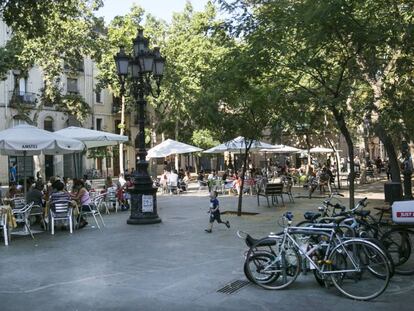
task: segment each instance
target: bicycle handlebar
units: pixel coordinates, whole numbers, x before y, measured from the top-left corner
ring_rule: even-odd
[[[240,239],[244,239],[246,238],[248,234],[246,232],[239,230],[236,232],[236,234]]]
[[[361,206],[366,207],[368,203],[366,202],[368,198],[366,197],[364,198],[358,202],[356,206],[352,209],[350,210],[353,212],[354,212]]]

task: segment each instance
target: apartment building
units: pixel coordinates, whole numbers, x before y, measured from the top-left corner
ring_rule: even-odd
[[[121,119],[119,101],[106,89],[98,92],[96,89],[98,68],[92,59],[85,57],[83,61],[79,63],[76,73],[65,72],[61,77],[59,87],[67,94],[79,94],[90,107],[91,112],[81,125],[73,116],[57,110],[53,103],[45,103],[40,107],[40,94],[44,84],[42,69],[34,65],[24,77],[16,70],[11,70],[7,75],[4,80],[0,81],[0,131],[24,122],[28,118],[35,121],[34,125],[49,131],[56,131],[69,126],[78,126],[110,132],[119,133],[118,126]],[[8,169],[12,163],[17,163],[18,175],[23,176],[23,167],[27,176],[36,176],[37,171],[45,178],[55,175],[73,177],[74,163],[72,155],[43,155],[24,158],[13,156],[0,156],[0,182],[7,183],[9,179]],[[115,148],[110,157],[97,159],[89,158],[88,153],[82,154],[79,158],[82,173],[93,168],[106,175],[119,175],[119,158]],[[127,145],[124,152],[124,165],[127,169],[134,164],[135,152],[133,147]],[[4,46],[10,37],[12,31],[0,20],[0,46]],[[135,137],[137,130],[133,123],[131,128],[127,116],[127,135]]]

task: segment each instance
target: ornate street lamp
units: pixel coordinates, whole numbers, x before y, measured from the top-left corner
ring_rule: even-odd
[[[160,54],[159,48],[155,48],[151,51],[148,46],[149,40],[143,36],[143,30],[139,28],[137,37],[133,41],[133,55],[127,55],[122,47],[114,58],[117,66],[117,71],[121,84],[121,93],[125,90],[125,83],[126,79],[131,88],[131,93],[137,105],[139,130],[135,140],[135,146],[137,150],[136,169],[133,178],[134,187],[129,190],[131,197],[131,213],[130,217],[127,221],[128,224],[150,224],[162,222],[157,213],[157,204],[156,195],[157,189],[153,187],[153,183],[148,173],[148,163],[146,159],[147,152],[145,146],[145,107],[147,103],[145,98],[150,95],[157,97],[160,91],[160,83],[163,75],[165,59]]]

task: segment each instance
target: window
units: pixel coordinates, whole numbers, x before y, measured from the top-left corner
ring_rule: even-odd
[[[76,79],[71,78],[67,78],[67,93],[70,94],[77,94],[79,93],[78,88],[78,80]]]
[[[19,79],[19,95],[23,96],[27,91],[28,81],[27,77],[26,77]]]
[[[96,130],[101,131],[102,129],[102,119],[100,118],[96,118]]]
[[[44,120],[44,130],[52,132],[54,131],[53,126],[53,118],[49,117],[46,117]]]
[[[96,99],[96,103],[102,103],[101,98],[101,91],[99,90],[98,92],[98,89],[95,93]]]
[[[121,120],[115,120],[115,132],[116,134],[120,134],[120,130],[119,125],[121,124]]]
[[[112,101],[112,113],[119,113],[121,109],[122,101],[120,97],[117,97],[113,96]]]

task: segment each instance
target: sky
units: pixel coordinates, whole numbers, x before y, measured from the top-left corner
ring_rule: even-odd
[[[150,13],[155,16],[163,19],[169,22],[171,21],[173,12],[181,12],[186,4],[187,0],[104,0],[104,7],[100,9],[97,13],[98,16],[103,16],[108,24],[115,16],[120,15],[124,15],[129,12],[130,7],[135,3],[139,5],[144,8],[146,13]],[[190,0],[196,12],[197,11],[202,11],[204,7],[208,0]]]

